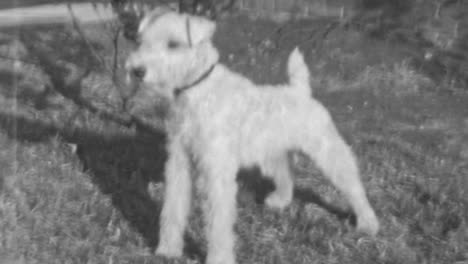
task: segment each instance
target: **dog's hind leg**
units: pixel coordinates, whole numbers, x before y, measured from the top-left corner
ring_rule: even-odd
[[[360,179],[358,167],[354,155],[349,147],[341,137],[333,124],[329,123],[325,128],[324,132],[319,140],[315,139],[315,144],[310,146],[303,151],[309,154],[316,164],[322,171],[325,176],[344,194],[357,216],[357,227],[358,231],[362,231],[371,235],[375,235],[378,231],[379,225],[375,214],[367,199],[366,194]]]
[[[269,158],[263,163],[261,167],[263,173],[272,178],[275,185],[275,190],[269,194],[265,201],[265,203],[268,207],[281,210],[291,203],[293,196],[293,180],[291,174],[287,154],[286,152],[277,155],[273,158]]]

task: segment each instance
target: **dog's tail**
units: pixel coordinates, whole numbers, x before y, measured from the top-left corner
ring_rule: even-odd
[[[304,60],[303,54],[299,50],[297,46],[291,53],[288,60],[287,71],[288,71],[289,81],[290,85],[294,86],[295,88],[300,89],[308,96],[312,93],[309,84],[309,70]]]

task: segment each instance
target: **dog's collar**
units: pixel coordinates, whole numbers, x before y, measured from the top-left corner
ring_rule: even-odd
[[[189,18],[187,16],[186,21],[186,28],[187,40],[190,47],[192,47],[192,44],[191,31]]]
[[[213,71],[217,64],[218,63],[214,63],[208,70],[203,73],[200,77],[190,84],[179,87],[174,90],[174,94],[176,98],[180,96],[182,93],[191,88],[197,85],[207,78]]]

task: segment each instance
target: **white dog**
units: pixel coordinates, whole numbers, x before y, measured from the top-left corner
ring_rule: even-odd
[[[215,24],[205,18],[157,10],[144,17],[139,28],[140,44],[138,49],[128,57],[127,66],[132,83],[136,84],[131,100],[132,110],[135,114],[154,107],[155,101],[164,98],[168,101],[171,109],[166,121],[168,138],[167,150],[169,155],[165,170],[165,198],[160,221],[160,241],[155,253],[169,257],[178,257],[182,255],[184,231],[188,220],[193,186],[197,186],[202,195],[208,245],[207,264],[236,264],[234,248],[235,238],[233,227],[236,220],[236,195],[237,191],[236,176],[239,168],[258,165],[264,174],[274,181],[276,190],[268,196],[265,202],[269,207],[282,209],[293,200],[293,183],[287,156],[288,150],[300,150],[309,155],[335,186],[346,196],[357,216],[357,229],[372,235],[378,232],[378,221],[369,203],[361,182],[354,155],[337,130],[327,110],[311,96],[308,69],[299,50],[295,49],[289,57],[288,66],[289,84],[277,86],[258,86],[239,74],[230,70],[218,62],[218,52],[211,40],[215,30]]]

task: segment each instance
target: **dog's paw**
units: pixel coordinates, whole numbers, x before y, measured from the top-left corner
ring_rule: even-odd
[[[276,210],[282,210],[290,204],[291,200],[278,194],[278,193],[273,192],[275,193],[270,194],[265,200],[265,204],[270,208]]]
[[[168,245],[163,244],[159,244],[155,252],[156,255],[163,256],[169,258],[177,258],[182,256],[182,248],[180,247],[172,247]]]
[[[209,252],[206,260],[206,264],[236,264],[235,257],[233,253],[234,252],[225,252],[224,254],[218,253],[220,252],[211,253]]]
[[[379,223],[377,218],[374,212],[372,211],[371,211],[364,215],[358,216],[357,222],[357,226],[356,228],[358,232],[366,233],[367,234],[373,236],[377,235],[377,234],[379,230]]]

